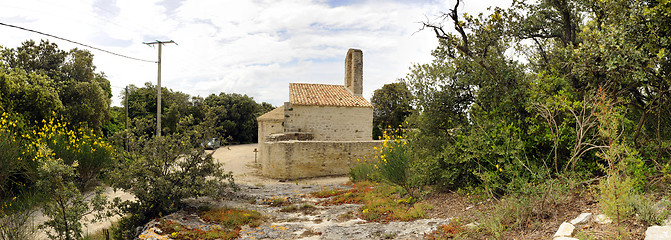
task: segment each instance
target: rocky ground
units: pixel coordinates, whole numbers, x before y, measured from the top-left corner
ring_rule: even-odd
[[[245,226],[240,233],[240,239],[421,239],[425,234],[435,230],[437,226],[449,222],[449,218],[424,219],[408,222],[398,222],[384,223],[368,222],[357,217],[361,204],[325,205],[319,203],[322,199],[311,197],[309,193],[323,190],[348,188],[350,187],[342,184],[347,183],[348,177],[333,177],[306,179],[288,182],[282,182],[260,176],[254,162],[253,153],[256,144],[249,144],[219,148],[213,154],[214,158],[223,163],[226,170],[234,172],[234,178],[240,189],[230,193],[221,200],[205,199],[191,200],[189,204],[195,207],[202,205],[210,205],[216,207],[231,207],[241,209],[256,210],[264,216],[263,224],[257,227]],[[186,226],[191,226],[206,230],[212,227],[204,222],[193,213],[182,211],[164,218],[179,222]],[[141,239],[168,239],[168,233],[159,233],[155,226],[158,222],[154,221],[145,226],[141,235]],[[287,211],[288,206],[294,206],[299,209],[295,211]],[[306,209],[300,208],[307,205],[311,207]]]
[[[271,185],[260,186],[241,185],[239,191],[231,193],[222,200],[214,201],[210,199],[192,200],[189,204],[195,207],[206,204],[216,207],[231,207],[241,209],[255,210],[261,213],[265,218],[263,224],[257,227],[244,226],[240,233],[240,239],[421,239],[425,234],[435,230],[437,226],[449,222],[449,219],[424,219],[408,222],[398,222],[384,223],[368,222],[357,217],[361,205],[355,204],[331,205],[326,206],[319,203],[322,199],[311,197],[309,193],[327,189],[347,188],[341,184],[273,184]],[[203,221],[194,214],[187,211],[182,211],[164,218],[178,222],[183,225],[206,230],[213,227]],[[167,239],[169,233],[162,233],[154,226],[158,223],[154,221],[145,226],[141,235],[141,239]],[[295,206],[298,210],[285,211],[290,206]],[[311,207],[302,209],[301,207],[306,205]]]

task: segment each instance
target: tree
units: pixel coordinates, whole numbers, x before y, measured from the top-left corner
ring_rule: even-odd
[[[596,154],[596,145],[601,141],[589,111],[595,108],[591,96],[600,91],[606,91],[614,106],[623,110],[622,137],[635,143],[636,149],[647,162],[628,173],[636,175],[648,171],[662,176],[671,162],[671,126],[661,123],[671,121],[669,106],[669,59],[667,55],[669,32],[668,27],[670,4],[656,1],[572,1],[541,0],[533,2],[516,0],[510,9],[493,8],[490,15],[471,16],[457,12],[462,1],[457,1],[453,8],[442,16],[449,24],[425,22],[423,27],[434,31],[440,44],[432,53],[435,58],[431,64],[415,65],[404,80],[415,97],[417,112],[411,119],[420,131],[412,140],[413,152],[419,155],[428,174],[427,181],[451,186],[467,183],[483,184],[496,192],[505,189],[505,182],[520,179],[532,180],[540,176],[556,176],[569,168],[597,175],[604,173],[596,166],[607,163]],[[501,165],[509,166],[501,172]]]
[[[371,99],[372,104],[374,109],[373,114],[373,125],[383,129],[390,127],[395,129],[404,124],[405,118],[411,114],[412,108],[411,106],[412,96],[405,83],[401,82],[396,83],[384,84],[382,88],[375,90]]]
[[[3,108],[26,115],[29,121],[39,121],[47,117],[43,112],[64,114],[75,127],[86,126],[100,134],[103,126],[109,119],[109,108],[112,96],[110,84],[103,73],[97,73],[93,64],[93,54],[85,50],[73,49],[68,52],[58,49],[57,45],[44,40],[37,44],[33,40],[28,40],[15,49],[3,48],[0,54],[0,65],[4,74],[14,75],[11,86],[7,83],[1,91],[9,91],[11,87],[26,94],[27,101],[23,101],[20,97],[12,97],[10,92],[2,94],[8,96],[7,102],[2,104]],[[38,99],[35,104],[33,99]]]
[[[115,236],[119,239],[131,239],[136,237],[134,229],[139,226],[154,218],[169,214],[181,208],[183,199],[206,196],[217,197],[230,186],[234,186],[231,173],[225,173],[222,164],[215,162],[211,153],[207,154],[199,144],[201,139],[197,135],[187,134],[174,134],[148,138],[136,132],[132,139],[135,143],[128,154],[119,159],[118,164],[110,175],[112,188],[123,189],[133,194],[136,199],[121,202],[119,199],[115,199],[116,204],[121,212],[128,215],[120,221]]]

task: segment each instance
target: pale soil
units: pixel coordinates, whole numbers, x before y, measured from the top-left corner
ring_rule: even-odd
[[[346,183],[348,180],[348,176],[303,179],[295,181],[285,182],[280,182],[277,180],[261,176],[259,172],[260,170],[255,161],[255,156],[254,149],[258,149],[258,144],[245,144],[239,145],[223,146],[214,151],[213,156],[219,163],[223,163],[225,171],[233,171],[235,182],[240,184],[251,185],[285,184],[331,184]]]

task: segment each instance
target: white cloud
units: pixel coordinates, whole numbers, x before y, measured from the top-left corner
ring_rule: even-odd
[[[364,96],[370,98],[374,90],[405,75],[412,63],[425,63],[431,60],[430,52],[437,43],[431,31],[416,32],[420,26],[419,22],[437,15],[453,6],[454,1],[364,1],[335,7],[324,1],[298,0],[229,1],[199,0],[170,1],[146,0],[87,1],[24,0],[0,4],[0,21],[42,31],[138,58],[156,60],[157,50],[141,43],[156,40],[174,40],[180,45],[167,45],[163,47],[162,86],[190,94],[205,96],[222,92],[247,94],[257,100],[279,105],[288,100],[288,83],[295,82],[342,84],[345,54],[348,48],[361,48],[364,52]],[[119,105],[121,88],[129,84],[141,86],[146,82],[156,83],[156,64],[135,61],[91,50],[96,55],[94,61],[100,71],[104,71],[114,88],[114,104]],[[15,47],[27,39],[40,39],[46,37],[14,29],[4,28],[0,37],[0,46]],[[482,11],[489,2],[482,1],[465,4],[462,11]],[[82,47],[50,38],[63,49]]]

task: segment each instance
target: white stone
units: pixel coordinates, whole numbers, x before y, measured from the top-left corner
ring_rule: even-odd
[[[589,223],[588,222],[590,221],[593,214],[591,213],[581,213],[579,216],[569,222],[574,225]]]
[[[474,229],[478,227],[476,226],[480,225],[476,222],[472,222],[474,223],[470,223],[463,226],[468,229]]]
[[[553,240],[579,240],[578,238],[568,237],[557,237],[553,238]]]
[[[568,237],[572,236],[573,232],[575,228],[573,225],[567,222],[563,222],[565,223],[562,223],[557,231],[554,236],[555,238],[558,237]]]
[[[600,214],[593,217],[594,222],[596,222],[600,224],[608,224],[612,223],[612,219],[608,217],[604,214]]]
[[[646,235],[645,240],[667,240],[671,239],[671,226],[650,226],[646,231]]]

